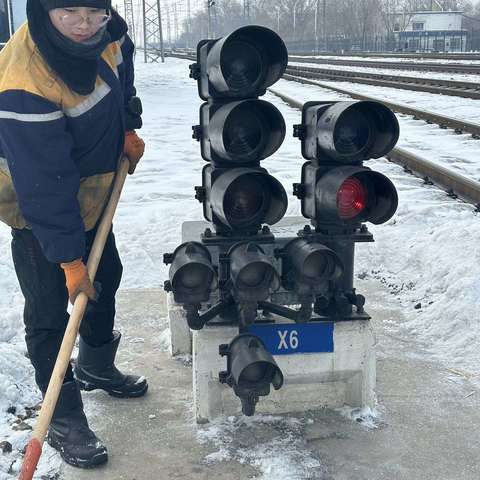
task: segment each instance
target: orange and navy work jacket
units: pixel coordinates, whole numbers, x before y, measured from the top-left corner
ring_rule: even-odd
[[[133,45],[128,36],[107,46],[99,61],[98,74],[94,91],[86,96],[75,93],[49,68],[32,39],[26,23],[14,35],[0,53],[0,220],[14,228],[30,228],[38,240],[47,259],[52,262],[66,262],[83,256],[85,252],[85,232],[94,228],[108,199],[118,160],[123,148],[125,128],[125,107],[135,92],[133,84]]]

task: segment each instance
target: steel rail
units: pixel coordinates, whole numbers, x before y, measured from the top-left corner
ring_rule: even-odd
[[[480,74],[480,63],[470,65],[448,63],[450,64],[407,62],[384,62],[373,60],[324,59],[301,57],[289,55],[289,61],[299,63],[316,63],[326,65],[335,65],[352,66],[401,70],[420,71],[442,72],[455,73]]]
[[[299,56],[310,57],[356,57],[363,58],[367,57],[380,58],[392,58],[425,59],[459,60],[480,60],[480,53],[430,53],[426,52],[422,53],[408,53],[396,52],[398,53],[390,52],[391,53],[383,52],[356,52],[334,53],[323,52],[313,56],[311,52],[295,52],[295,55]]]
[[[476,209],[480,211],[480,182],[465,177],[401,148],[396,147],[386,157],[390,162],[400,165],[408,172],[421,177],[428,183],[434,183],[447,192],[449,196],[461,198],[467,202],[475,205]],[[382,103],[396,111],[424,119],[431,123],[437,123],[441,126],[449,126],[457,131],[467,131],[465,127],[471,126],[474,132],[468,132],[480,139],[480,125],[467,123],[432,113],[382,101]],[[302,109],[303,103],[284,93],[270,87],[268,90],[294,108]],[[348,95],[356,99],[379,101],[379,100],[325,85],[325,87]],[[196,57],[188,55],[178,55],[178,58],[183,58],[195,61]],[[323,86],[318,82],[307,82],[319,86]]]
[[[420,59],[451,60],[455,61],[460,60],[471,60],[480,61],[480,53],[445,54],[433,53],[398,53],[362,52],[330,53],[323,52],[317,55],[314,55],[310,52],[292,52],[290,56],[301,57],[308,59],[322,57],[348,57],[369,58],[367,57],[377,58]],[[195,50],[187,48],[177,48],[174,50],[168,50],[173,53],[195,54]]]
[[[397,63],[393,62],[382,62],[374,60],[350,60],[322,59],[294,56],[290,55],[288,61],[298,63],[315,63],[327,65],[354,66],[360,67],[377,68],[401,70],[441,72],[448,73],[457,73],[476,74],[480,75],[480,63],[472,65],[456,64],[448,64],[401,62]],[[192,60],[196,59],[194,52],[165,52],[166,56],[170,56]]]
[[[426,183],[433,183],[447,192],[450,196],[461,198],[467,202],[475,205],[477,210],[480,209],[480,182],[465,177],[401,148],[397,147],[392,150],[386,157],[391,162],[402,166],[404,170],[415,175],[423,178]],[[269,91],[280,98],[293,108],[302,109],[303,103],[284,93],[269,87]]]
[[[407,105],[390,102],[360,94],[344,89],[336,87],[317,81],[293,75],[286,74],[282,77],[286,80],[294,81],[304,84],[312,85],[338,92],[359,100],[376,101],[381,102],[396,112],[412,116],[416,119],[423,120],[431,124],[436,124],[441,128],[448,128],[452,129],[457,133],[469,133],[476,139],[480,139],[480,124],[469,122],[428,111],[414,108]],[[189,54],[168,53],[170,56],[183,59],[195,61],[196,57]]]
[[[299,83],[311,85],[332,90],[349,96],[355,99],[380,102],[397,112],[412,116],[416,119],[420,119],[430,123],[439,125],[442,128],[448,128],[452,129],[457,133],[470,133],[475,139],[480,139],[480,124],[470,122],[436,113],[414,108],[407,105],[395,103],[360,94],[344,89],[332,86],[318,81],[310,80],[306,78],[285,74],[283,78],[286,80],[294,81]]]
[[[423,158],[401,148],[397,147],[388,154],[385,157],[392,162],[402,166],[407,172],[416,173],[422,177],[427,183],[431,182],[445,190],[449,196],[461,198],[467,202],[475,205],[476,209],[480,211],[480,182],[473,180]]]
[[[431,124],[436,124],[441,128],[448,128],[452,129],[457,133],[469,133],[476,139],[480,139],[480,124],[469,122],[428,111],[414,108],[407,105],[390,102],[360,94],[344,89],[336,87],[317,81],[289,74],[284,74],[283,79],[291,81],[295,81],[299,83],[311,85],[327,89],[350,96],[355,99],[380,102],[387,106],[396,112],[412,116],[416,119],[423,120]],[[196,57],[189,54],[170,53],[169,55],[173,57],[195,61]]]
[[[171,51],[165,50],[164,55],[165,53],[165,57],[172,57],[190,60],[196,61],[196,56],[192,50],[191,52]]]
[[[417,91],[453,96],[458,96],[466,98],[480,99],[480,84],[478,83],[435,79],[420,77],[409,77],[365,72],[351,71],[335,70],[312,67],[307,67],[295,65],[289,65],[285,73],[301,76],[306,78],[329,79],[339,81],[347,81],[355,83],[389,87],[393,88]]]

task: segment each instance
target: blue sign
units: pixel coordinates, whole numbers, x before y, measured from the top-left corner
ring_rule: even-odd
[[[333,333],[334,329],[334,322],[323,322],[321,323],[293,324],[269,324],[261,325],[257,324],[253,325],[249,328],[249,332],[261,338],[270,353],[274,355],[285,355],[303,353],[330,353],[334,351]]]

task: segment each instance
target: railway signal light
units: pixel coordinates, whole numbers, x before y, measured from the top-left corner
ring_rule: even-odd
[[[298,293],[299,297],[311,296],[325,292],[328,288],[328,282],[336,280],[343,274],[344,269],[342,261],[336,253],[326,246],[311,239],[302,238],[298,238],[289,242],[284,248],[285,253],[283,263],[284,286],[289,290],[293,289]]]
[[[229,274],[228,284],[230,287],[230,293],[236,304],[236,314],[240,331],[244,332],[256,319],[259,306],[259,302],[266,300],[270,295],[280,287],[280,275],[275,266],[272,260],[259,245],[253,242],[241,242],[233,245],[228,252],[229,269],[228,270]]]
[[[259,396],[267,396],[270,392],[270,384],[277,390],[283,385],[283,374],[272,356],[267,350],[262,340],[255,335],[244,333],[235,337],[229,344],[220,345],[219,350],[221,356],[227,356],[227,370],[220,372],[219,376],[221,383],[226,383],[233,388],[234,392],[241,400],[243,413],[247,416],[253,415]]]
[[[288,54],[285,44],[277,34],[271,30],[258,26],[247,26],[238,29],[227,36],[216,40],[202,40],[197,47],[197,63],[191,66],[192,77],[198,80],[198,88],[200,97],[206,101],[212,98],[222,98],[226,99],[255,97],[264,94],[266,89],[282,77],[288,62]]]
[[[209,251],[200,242],[186,242],[181,245],[171,254],[164,255],[164,263],[170,263],[169,280],[165,284],[165,290],[173,292],[173,297],[176,302],[183,305],[187,312],[187,318],[190,328],[197,329],[203,327],[203,324],[198,323],[198,317],[197,313],[200,308],[202,302],[206,302],[210,297],[211,291],[217,287],[217,275],[212,263],[212,259]],[[193,315],[189,313],[193,311]]]
[[[286,127],[283,117],[277,108],[268,102],[255,99],[242,100],[230,102],[222,105],[217,104],[211,105],[207,103],[203,104],[200,110],[200,118],[201,126],[194,131],[194,135],[201,143],[202,156],[205,160],[231,167],[261,161],[276,152],[283,142],[286,132]]]
[[[200,108],[200,125],[193,127],[193,137],[200,142],[202,157],[210,163],[203,168],[202,187],[196,187],[196,198],[203,203],[204,218],[213,223],[218,234],[231,235],[256,234],[263,224],[271,225],[279,221],[286,212],[288,201],[284,187],[264,169],[260,167],[260,162],[277,151],[284,139],[286,130],[284,119],[278,109],[268,102],[257,98],[265,93],[267,88],[281,78],[288,62],[288,54],[284,42],[275,32],[261,26],[245,26],[221,39],[201,41],[197,48],[197,62],[191,66],[191,77],[197,80],[200,97],[206,101]]]
[[[392,217],[398,205],[398,197],[394,185],[386,176],[363,166],[363,161],[383,156],[389,152],[397,142],[399,134],[399,123],[392,111],[379,102],[360,101],[358,102],[307,102],[302,108],[302,124],[295,126],[294,134],[302,140],[302,154],[309,162],[305,163],[302,169],[302,183],[294,185],[294,193],[302,200],[302,215],[311,219],[314,226],[320,231],[327,232],[351,231],[357,229],[363,221],[378,224],[384,223]]]
[[[264,252],[260,246],[252,242],[236,244],[232,247],[229,253],[230,263],[230,274],[235,297],[238,301],[245,302],[255,302],[266,299],[272,291],[276,290],[280,287],[279,275],[271,260]]]
[[[203,169],[203,187],[197,187],[197,199],[203,202],[205,218],[215,224],[218,231],[226,232],[257,233],[260,227],[264,223],[271,225],[279,221],[285,213],[288,201],[286,193],[280,182],[261,168],[236,168],[232,169],[218,168],[208,165]]]

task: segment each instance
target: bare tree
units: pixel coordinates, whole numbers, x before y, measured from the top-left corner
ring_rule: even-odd
[[[338,49],[351,48],[355,45],[362,49],[372,48],[372,38],[393,38],[393,32],[405,31],[415,12],[432,10],[459,10],[468,12],[474,16],[475,12],[470,0],[318,0],[319,4],[317,9],[317,0],[250,0],[249,9],[249,19],[244,17],[244,0],[215,0],[213,20],[215,35],[221,36],[248,22],[268,27],[277,31],[287,42],[290,46],[309,45],[306,49],[312,50],[317,47],[315,40],[315,17],[317,13],[317,38],[326,39],[329,47]],[[192,45],[202,38],[206,38],[208,19],[205,8],[192,17],[190,33],[184,33],[182,37],[189,35],[188,44]],[[480,4],[477,8],[477,14],[480,18]],[[182,31],[189,32],[185,25]],[[180,42],[187,43],[183,37]]]
[[[416,0],[377,0],[377,5],[381,14],[387,34],[390,35],[397,31],[404,31],[407,27],[411,20],[414,12],[419,11],[423,2]]]

